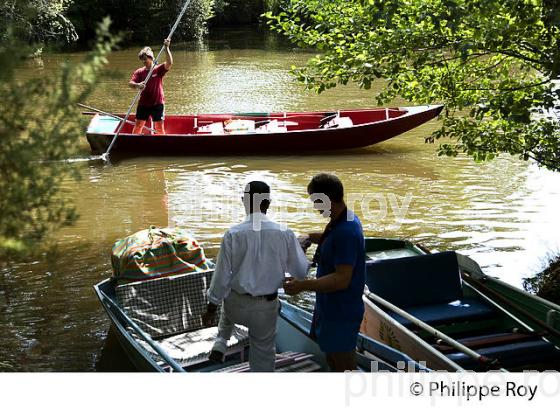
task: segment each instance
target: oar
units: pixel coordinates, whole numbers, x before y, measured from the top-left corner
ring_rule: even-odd
[[[486,293],[490,295],[495,299],[518,314],[522,315],[536,323],[544,329],[548,333],[560,338],[560,331],[554,328],[521,307],[493,289],[485,285],[482,281],[484,280],[485,274],[479,275],[482,271],[477,263],[470,258],[464,255],[456,254],[462,258],[458,258],[462,279],[483,293]],[[473,265],[479,269],[473,268]]]
[[[419,328],[434,336],[436,339],[440,339],[452,347],[479,362],[485,366],[492,366],[497,364],[497,360],[481,355],[464,345],[460,343],[443,333],[434,328],[412,315],[373,293],[366,287],[363,293],[366,295],[365,302],[370,305],[374,305],[372,300],[382,306],[396,313],[409,321]],[[500,370],[505,371],[505,369],[501,369]]]
[[[106,161],[112,148],[116,141],[118,137],[134,106],[138,100],[143,90],[144,89],[140,89],[135,96],[129,108],[128,109],[123,121],[119,126],[112,140],[105,153],[100,158]],[[192,0],[186,0],[184,5],[173,26],[167,38],[170,39],[174,33],[178,26],[180,21],[186,10],[191,1]],[[154,60],[146,78],[143,83],[145,86],[150,79],[153,71],[158,62],[161,55],[165,49],[165,46],[162,47]]]
[[[109,116],[116,119],[123,120],[123,118],[119,116],[106,112],[90,106],[84,105],[86,104],[77,103],[77,105],[83,108],[91,110],[104,115]],[[143,128],[148,130],[152,132],[156,132],[156,130],[152,128],[148,127],[144,125]],[[131,125],[135,125],[135,123],[127,119],[126,123]],[[86,114],[91,114],[93,115],[95,113],[88,113]]]

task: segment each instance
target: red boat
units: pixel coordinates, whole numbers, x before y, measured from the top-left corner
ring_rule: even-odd
[[[157,155],[198,155],[235,154],[239,155],[257,153],[273,154],[282,153],[294,154],[365,147],[386,140],[410,130],[436,117],[443,110],[441,104],[412,107],[366,109],[358,110],[344,110],[333,112],[306,112],[170,115],[165,118],[166,135],[151,134],[146,128],[144,134],[132,134],[132,124],[125,124],[112,149],[111,153]],[[93,154],[102,154],[106,151],[121,121],[113,115],[94,114],[87,130],[87,138]],[[130,120],[134,121],[134,116],[130,115]]]

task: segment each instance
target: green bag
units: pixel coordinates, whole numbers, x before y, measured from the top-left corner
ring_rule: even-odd
[[[112,264],[115,278],[121,283],[145,280],[193,272],[205,271],[211,268],[212,264],[205,256],[203,249],[194,237],[184,229],[174,228],[157,228],[153,226],[148,229],[137,232],[123,239],[118,240],[112,247]]]

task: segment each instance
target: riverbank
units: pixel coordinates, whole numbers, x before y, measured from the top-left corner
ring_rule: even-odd
[[[548,265],[544,270],[538,273],[533,277],[524,279],[523,285],[526,290],[535,294],[556,304],[560,304],[560,255],[555,255],[549,258]]]
[[[0,21],[5,22],[0,27],[0,40],[7,44],[18,42],[32,46],[32,51],[36,56],[52,52],[70,52],[90,50],[96,39],[96,33],[99,23],[108,17],[111,21],[111,33],[120,38],[120,47],[127,47],[148,43],[161,43],[168,34],[184,5],[186,0],[154,1],[111,1],[91,2],[80,0],[66,0],[58,2],[30,2],[25,0],[20,2],[15,2],[12,7],[0,7]],[[186,11],[180,20],[173,36],[173,42],[201,41],[207,38],[209,33],[227,28],[245,26],[267,26],[262,16],[265,12],[279,13],[281,0],[188,0]]]
[[[184,0],[174,0],[166,2],[136,2],[128,7],[126,13],[121,12],[122,4],[109,3],[101,7],[96,3],[83,2],[76,0],[68,7],[67,15],[69,20],[74,26],[78,37],[76,42],[65,44],[59,51],[74,49],[84,50],[88,47],[95,36],[96,23],[108,15],[113,22],[112,27],[113,32],[122,34],[121,47],[128,47],[146,43],[160,43],[166,35],[177,16],[178,10],[184,5]],[[191,40],[203,41],[214,32],[242,27],[250,27],[266,29],[266,24],[261,15],[266,12],[278,12],[280,0],[230,0],[226,1],[218,0],[191,0],[184,17],[181,21],[173,38],[174,42],[193,41]]]

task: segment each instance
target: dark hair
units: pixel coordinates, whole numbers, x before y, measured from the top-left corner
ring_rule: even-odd
[[[343,184],[337,176],[330,174],[322,173],[313,177],[307,187],[307,191],[309,195],[316,194],[325,194],[331,201],[336,202],[342,202],[344,193]]]
[[[259,181],[251,181],[245,186],[244,195],[243,199],[244,203],[249,210],[249,212],[253,212],[253,205],[257,205],[254,202],[254,196],[257,195],[258,204],[261,212],[266,212],[270,205],[270,187],[265,182]],[[249,201],[248,205],[246,202],[246,197]]]

